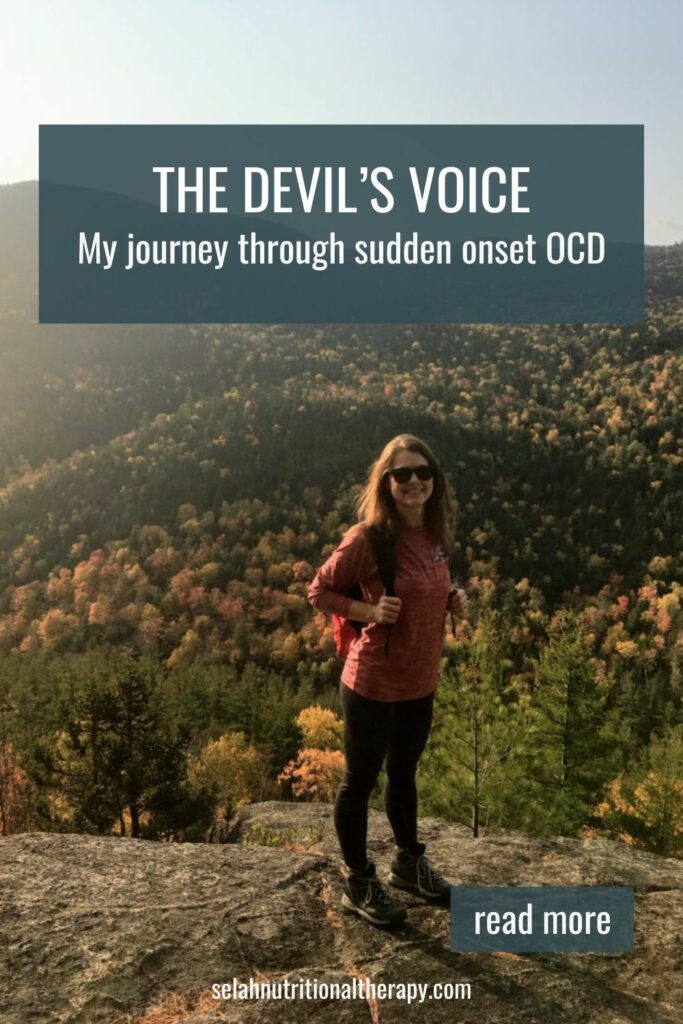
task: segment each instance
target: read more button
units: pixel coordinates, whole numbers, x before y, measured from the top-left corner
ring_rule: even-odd
[[[617,953],[633,951],[633,888],[593,886],[577,887],[455,887],[451,888],[451,950],[455,952],[570,952]]]

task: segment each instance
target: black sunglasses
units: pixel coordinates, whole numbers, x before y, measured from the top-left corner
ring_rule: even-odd
[[[431,479],[435,476],[433,467],[427,464],[423,464],[415,467],[400,467],[386,471],[392,476],[395,482],[399,484],[403,484],[408,483],[414,473],[420,481],[426,481]]]

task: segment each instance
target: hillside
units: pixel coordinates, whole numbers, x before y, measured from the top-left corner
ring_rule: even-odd
[[[538,842],[510,832],[475,842],[457,827],[426,819],[422,830],[434,857],[459,884],[632,885],[636,887],[636,943],[633,955],[461,955],[449,953],[449,910],[429,907],[402,893],[409,914],[406,927],[385,934],[341,912],[336,846],[328,805],[253,804],[238,821],[233,843],[221,846],[158,844],[84,836],[32,834],[0,840],[0,1017],[7,1024],[133,1024],[160,1020],[180,1024],[224,1022],[401,1022],[419,1019],[430,1024],[456,1020],[465,1024],[602,1024],[606,1021],[646,1024],[671,1024],[682,1020],[683,990],[676,946],[683,928],[683,875],[680,864],[610,843],[550,839]],[[210,985],[237,979],[347,981],[364,975],[374,982],[470,983],[471,999],[427,1002],[418,1008],[399,1002],[275,1001],[213,1003]],[[383,875],[392,856],[387,824],[379,814],[370,815],[370,849]]]
[[[0,189],[0,646],[0,831],[19,827],[124,830],[135,798],[120,794],[112,759],[104,818],[89,788],[102,795],[96,755],[79,733],[85,720],[95,736],[102,713],[116,735],[112,698],[150,709],[139,745],[156,740],[166,781],[146,777],[138,795],[149,809],[144,835],[188,838],[210,818],[185,793],[187,759],[227,732],[242,733],[268,766],[270,786],[301,748],[296,714],[314,703],[336,709],[338,668],[329,623],[305,601],[310,576],[354,519],[354,499],[376,452],[394,434],[412,430],[430,443],[443,463],[459,504],[452,571],[469,592],[470,614],[447,639],[444,694],[465,744],[463,685],[475,673],[488,712],[500,703],[510,711],[514,753],[498,761],[486,799],[491,824],[549,833],[604,829],[658,852],[679,853],[677,768],[681,759],[681,624],[683,620],[683,245],[650,249],[646,254],[648,307],[645,325],[309,326],[54,327],[35,324],[35,182]],[[424,794],[433,813],[469,821],[468,795],[456,806],[448,793],[470,794],[470,766],[458,769],[445,746],[434,754],[449,792]],[[558,734],[545,694],[578,717],[575,736]],[[551,737],[541,765],[529,763],[537,735]],[[568,797],[564,765],[571,753],[577,780]],[[65,777],[73,786],[68,807],[59,802]],[[11,814],[3,808],[21,779]]]
[[[135,528],[153,524],[175,532],[179,506],[191,502],[201,515],[218,515],[223,504],[256,499],[281,507],[284,521],[305,501],[305,489],[319,488],[322,521],[340,488],[360,480],[379,443],[404,428],[427,435],[437,449],[453,481],[460,505],[461,573],[480,563],[516,580],[526,576],[554,602],[577,586],[594,593],[617,572],[629,587],[641,582],[653,558],[670,559],[669,577],[680,578],[681,407],[681,330],[683,318],[683,246],[648,251],[648,320],[645,327],[558,326],[504,327],[233,328],[53,327],[34,323],[22,289],[36,287],[30,240],[35,238],[34,183],[0,189],[0,282],[0,347],[4,369],[0,390],[1,554],[22,569],[0,578],[0,595],[12,584],[44,579],[58,568],[75,564],[72,549],[91,551],[109,541],[128,539]]]

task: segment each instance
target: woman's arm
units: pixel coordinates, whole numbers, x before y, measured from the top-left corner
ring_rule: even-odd
[[[348,614],[344,616],[354,621],[367,622],[376,622],[380,624],[393,624],[397,619],[400,611],[401,601],[398,597],[389,597],[383,594],[376,605],[368,604],[354,600],[350,602]]]
[[[364,526],[359,524],[349,530],[339,545],[328,559],[320,568],[308,589],[308,600],[315,607],[326,612],[330,612],[355,621],[391,624],[397,620],[401,602],[398,598],[383,595],[376,605],[352,599],[348,592],[362,580],[376,571],[375,557]]]
[[[345,617],[358,622],[369,622],[374,621],[375,606],[374,605],[355,600],[351,600]]]
[[[353,617],[349,613],[352,604],[358,606],[357,610],[362,612],[358,619],[362,621],[365,611],[372,606],[351,599],[349,592],[365,576],[372,572],[374,562],[371,548],[364,526],[359,524],[350,529],[335,550],[320,568],[308,589],[307,595],[310,603],[319,610],[339,615],[345,618]]]

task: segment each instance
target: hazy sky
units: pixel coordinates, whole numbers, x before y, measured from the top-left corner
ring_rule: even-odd
[[[0,39],[0,183],[37,178],[37,125],[50,123],[644,123],[646,147],[646,242],[665,243],[683,240],[683,137],[680,112],[683,107],[683,2],[674,0],[355,0],[130,0],[0,0],[3,30]]]

